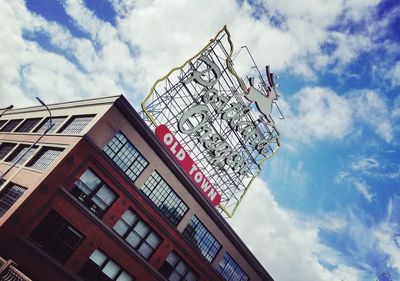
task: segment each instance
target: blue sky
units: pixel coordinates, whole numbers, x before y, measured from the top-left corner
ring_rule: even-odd
[[[232,34],[235,46],[248,45],[259,66],[268,65],[279,75],[280,106],[286,118],[277,124],[281,134],[282,149],[264,166],[262,174],[252,187],[231,223],[276,281],[329,280],[376,280],[377,275],[384,272],[391,274],[393,280],[400,280],[400,167],[399,136],[400,102],[400,4],[396,1],[361,0],[305,1],[298,3],[289,0],[221,1],[160,0],[150,1],[95,0],[76,1],[30,0],[28,1],[0,1],[0,40],[0,85],[1,107],[12,103],[17,107],[34,105],[36,95],[48,103],[124,93],[136,108],[155,80],[196,53],[225,23]]]

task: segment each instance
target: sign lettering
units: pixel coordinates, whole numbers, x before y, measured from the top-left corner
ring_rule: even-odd
[[[197,186],[215,207],[221,202],[221,196],[215,188],[209,181],[197,166],[192,159],[179,143],[170,131],[165,125],[161,125],[156,128],[156,135],[163,143],[171,153],[177,161],[190,176]]]

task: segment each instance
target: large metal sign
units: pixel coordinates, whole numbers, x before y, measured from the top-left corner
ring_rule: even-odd
[[[246,64],[249,70],[241,78],[234,69],[233,47],[228,29],[224,27],[209,44],[193,57],[179,67],[173,69],[164,77],[156,81],[149,94],[142,103],[142,108],[148,119],[154,126],[158,136],[171,151],[174,140],[182,149],[183,153],[188,154],[195,164],[195,169],[203,175],[218,194],[208,200],[214,203],[217,195],[219,203],[218,208],[229,217],[233,215],[254,178],[259,174],[263,162],[271,157],[279,147],[279,133],[276,127],[273,115],[274,111],[280,113],[279,109],[276,104],[278,97],[272,75],[267,66],[264,75],[259,71],[249,51]],[[179,156],[175,146],[175,159]],[[172,134],[167,138],[163,139],[166,134]],[[193,174],[197,173],[192,169]]]

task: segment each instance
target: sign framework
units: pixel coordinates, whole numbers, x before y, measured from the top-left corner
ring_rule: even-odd
[[[217,208],[228,217],[232,217],[255,177],[257,177],[265,160],[269,159],[280,147],[279,138],[279,133],[270,114],[277,98],[275,87],[267,68],[267,77],[264,79],[250,54],[250,70],[247,76],[249,85],[236,73],[232,57],[233,47],[229,31],[225,26],[201,51],[180,66],[173,69],[165,76],[155,82],[148,95],[142,103],[142,108],[148,119],[155,128],[162,126],[167,127],[181,145],[189,154],[199,168],[221,195],[221,202]],[[266,107],[268,101],[270,105]]]

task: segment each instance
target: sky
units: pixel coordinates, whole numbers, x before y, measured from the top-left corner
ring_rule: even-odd
[[[49,103],[124,94],[136,109],[155,81],[174,67],[180,65],[205,45],[226,24],[236,47],[247,45],[259,66],[270,65],[273,72],[279,74],[279,105],[285,116],[277,125],[281,135],[281,149],[264,166],[261,175],[254,183],[230,223],[276,281],[373,281],[381,273],[391,274],[393,280],[400,280],[400,153],[399,149],[400,117],[400,3],[396,1],[362,0],[312,0],[308,1],[270,0],[235,1],[229,0],[153,0],[80,0],[73,1],[39,0],[0,0],[0,106],[24,107],[37,104],[36,96]]]

